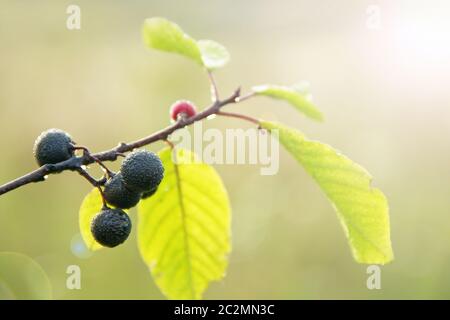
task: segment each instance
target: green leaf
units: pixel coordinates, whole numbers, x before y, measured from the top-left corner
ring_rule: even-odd
[[[188,35],[184,33],[178,25],[163,18],[156,17],[152,18],[146,19],[143,28],[143,36],[145,44],[150,48],[158,49],[159,50],[181,54],[193,60],[202,65],[203,65],[202,56],[197,44],[195,40]]]
[[[186,150],[177,149],[176,154],[169,149],[164,149],[159,154],[165,168],[165,176],[156,193],[151,197],[141,201],[138,207],[139,220],[138,225],[138,243],[141,255],[148,266],[159,288],[169,299],[200,299],[204,291],[211,281],[223,279],[227,264],[227,257],[231,249],[230,234],[231,213],[227,193],[219,176],[212,167],[196,160],[194,154]]]
[[[226,48],[222,45],[214,41],[210,40],[198,40],[197,43],[201,53],[203,63],[206,68],[210,70],[219,68],[224,66],[229,62],[230,56]]]
[[[334,206],[348,238],[355,260],[360,263],[375,264],[384,264],[390,262],[393,258],[393,252],[391,247],[390,234],[389,211],[387,200],[381,191],[371,187],[371,176],[366,170],[329,146],[306,138],[298,131],[276,123],[262,121],[260,125],[274,134],[278,134],[281,143],[304,167],[320,186]]]
[[[31,300],[47,300],[51,299],[52,291],[50,282],[45,272],[40,265],[36,263],[33,259],[21,254],[10,252],[0,252],[0,300],[8,299]]]
[[[228,52],[224,46],[212,40],[201,40],[197,41],[185,33],[178,25],[163,18],[156,17],[147,19],[146,18],[143,29],[143,36],[145,44],[150,48],[181,54],[195,61],[210,70],[216,69],[222,67],[228,63],[230,56]]]
[[[94,238],[91,232],[91,222],[95,215],[99,213],[103,206],[101,195],[98,189],[94,188],[84,199],[79,210],[79,226],[81,235],[85,243],[87,248],[93,251],[103,248]]]
[[[301,91],[296,89],[296,87],[290,87],[271,85],[262,85],[258,86],[255,86],[251,89],[258,95],[266,96],[277,99],[285,100],[292,105],[301,112],[314,120],[323,121],[323,115],[310,100],[307,95],[303,94]]]
[[[301,81],[301,82],[296,83],[291,86],[290,87],[297,92],[304,96],[307,100],[311,102],[312,100],[312,96],[310,90],[310,83],[305,81]]]

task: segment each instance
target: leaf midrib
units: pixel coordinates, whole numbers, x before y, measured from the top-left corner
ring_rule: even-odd
[[[190,289],[193,298],[195,298],[195,290],[193,286],[192,275],[192,268],[190,250],[188,240],[188,236],[186,222],[186,214],[183,197],[180,174],[179,173],[179,169],[176,158],[177,157],[176,150],[174,153],[174,162],[173,162],[176,181],[178,199],[180,206],[181,217],[182,223],[183,233],[184,245],[186,253],[187,258],[188,270],[188,285]]]

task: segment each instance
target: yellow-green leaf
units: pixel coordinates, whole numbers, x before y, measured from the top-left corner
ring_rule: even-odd
[[[290,87],[273,85],[261,85],[259,86],[255,86],[251,89],[258,95],[261,95],[270,97],[276,99],[284,100],[292,105],[298,110],[314,120],[321,121],[323,120],[323,116],[319,109],[311,102],[307,95],[298,90],[294,87]]]
[[[231,249],[230,234],[231,213],[227,193],[219,176],[212,167],[204,163],[199,162],[191,152],[178,148],[176,152],[169,149],[163,149],[159,154],[165,168],[165,176],[156,193],[151,197],[141,201],[138,207],[139,220],[138,225],[138,243],[140,252],[159,288],[169,299],[200,299],[203,293],[211,281],[223,279],[228,262],[227,257]]]
[[[146,18],[143,29],[143,36],[145,44],[150,48],[180,54],[193,60],[210,70],[216,69],[224,66],[229,61],[230,56],[227,50],[223,45],[211,40],[201,40],[197,41],[184,32],[178,25],[164,18],[156,17],[147,19]]]
[[[210,70],[219,68],[224,66],[229,62],[230,56],[226,48],[222,45],[214,41],[210,40],[198,40],[197,43],[201,53],[203,63],[206,68]]]
[[[34,260],[22,254],[10,252],[0,252],[0,300],[12,299],[29,300],[46,300],[51,299],[52,291],[50,282],[45,272],[40,265],[35,262]]]
[[[143,36],[145,44],[150,48],[158,49],[159,50],[181,54],[203,65],[201,53],[195,40],[188,35],[176,24],[163,18],[156,17],[152,18],[146,19],[143,28]]]
[[[93,251],[103,248],[94,238],[91,232],[91,222],[95,215],[99,213],[103,206],[101,195],[98,189],[94,188],[84,199],[79,210],[79,226],[81,235],[85,243],[87,248]]]
[[[383,193],[379,189],[371,188],[371,176],[365,169],[329,146],[316,141],[308,140],[303,134],[298,131],[273,122],[262,121],[261,126],[278,135],[281,143],[304,167],[320,186],[334,206],[348,239],[355,260],[360,263],[375,264],[384,264],[390,262],[393,258],[390,236],[389,210],[387,200]]]

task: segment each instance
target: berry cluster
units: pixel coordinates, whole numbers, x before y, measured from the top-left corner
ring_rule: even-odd
[[[105,201],[117,209],[105,207],[93,220],[91,226],[91,231],[97,242],[106,247],[114,247],[124,242],[127,238],[131,229],[131,222],[128,216],[122,209],[128,209],[135,206],[142,198],[147,198],[149,193],[154,194],[162,180],[164,175],[164,169],[160,159],[156,154],[146,150],[136,150],[127,155],[121,166],[120,172],[113,175],[109,178],[104,187],[103,194]]]
[[[147,197],[149,193],[155,193],[164,175],[164,170],[161,161],[157,155],[147,150],[138,150],[128,154],[121,166],[120,172],[115,174],[106,182],[103,193],[106,201],[113,206],[123,209],[127,209],[135,206],[142,197]]]
[[[118,173],[108,172],[108,178],[103,186],[102,193],[104,204],[103,209],[94,218],[91,225],[91,231],[97,242],[106,247],[114,247],[124,242],[128,237],[131,230],[131,222],[128,216],[122,209],[128,209],[135,206],[141,199],[149,197],[155,193],[164,176],[164,168],[161,161],[157,155],[152,152],[145,150],[137,150],[128,154],[125,158]],[[51,129],[44,132],[36,139],[34,147],[34,154],[37,162],[40,166],[48,164],[55,164],[69,159],[75,156],[74,152],[77,148],[69,135],[63,131],[58,129]],[[108,204],[115,208],[108,207]]]
[[[119,172],[115,173],[106,170],[107,178],[102,179],[103,183],[97,185],[101,190],[104,205],[102,209],[92,220],[91,231],[97,242],[106,247],[114,247],[124,242],[127,238],[131,230],[131,222],[128,216],[123,210],[136,206],[140,200],[150,197],[155,193],[164,176],[164,168],[158,156],[150,151],[142,150],[136,150],[127,155],[122,164]],[[33,152],[38,165],[56,164],[70,159],[75,156],[75,150],[81,149],[87,152],[86,148],[76,146],[70,135],[60,129],[51,129],[44,132],[36,139]],[[195,105],[187,100],[180,100],[171,105],[170,116],[173,121],[179,121],[194,117],[197,113]],[[105,168],[101,162],[97,161]]]

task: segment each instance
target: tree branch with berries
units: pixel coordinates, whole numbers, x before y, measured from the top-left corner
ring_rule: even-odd
[[[240,92],[239,87],[232,95],[223,101],[217,100],[203,111],[197,114],[195,106],[191,103],[183,101],[174,104],[171,109],[171,118],[175,120],[175,123],[159,131],[141,139],[127,143],[120,143],[112,149],[93,154],[91,154],[87,148],[78,146],[71,140],[70,136],[58,129],[51,129],[42,133],[42,135],[59,132],[68,137],[66,149],[62,146],[61,154],[54,156],[56,157],[47,162],[43,162],[36,159],[38,163],[42,167],[3,185],[0,186],[0,195],[16,189],[30,183],[45,181],[45,177],[50,174],[60,173],[64,171],[74,171],[85,172],[82,167],[97,162],[104,168],[102,162],[109,161],[116,161],[118,157],[137,148],[140,148],[155,142],[167,140],[170,135],[177,130],[185,127],[199,121],[203,120],[211,115],[216,114],[227,116],[228,114],[218,111],[223,107],[227,105],[239,102]],[[84,154],[80,157],[74,157],[74,150],[78,149],[84,150]],[[248,117],[247,120],[258,124],[258,120]],[[64,143],[64,138],[58,138],[56,135],[53,139],[57,140],[62,139]],[[39,136],[36,141],[36,145],[42,137],[43,136]],[[36,158],[36,146],[34,152]],[[189,109],[183,110],[189,106]],[[97,184],[103,184],[101,181]]]
[[[217,281],[224,277],[231,251],[231,212],[228,196],[223,181],[213,167],[203,162],[192,152],[174,145],[170,136],[175,132],[213,115],[235,118],[251,123],[256,129],[266,131],[279,141],[316,181],[332,204],[343,226],[354,259],[359,263],[374,264],[386,264],[394,258],[390,239],[389,210],[387,199],[381,191],[371,186],[372,178],[366,170],[328,145],[308,139],[298,130],[243,114],[223,111],[223,107],[260,96],[268,97],[286,102],[311,119],[322,121],[323,115],[312,102],[310,95],[304,86],[257,85],[244,95],[239,88],[222,100],[213,72],[229,63],[230,55],[224,46],[212,40],[196,40],[187,34],[177,25],[163,18],[150,18],[145,21],[143,28],[143,39],[148,48],[180,54],[192,60],[205,69],[210,83],[212,104],[199,111],[192,102],[181,100],[174,103],[170,109],[170,116],[173,122],[165,128],[136,141],[121,143],[109,150],[93,153],[87,147],[76,144],[69,134],[59,129],[51,129],[44,132],[35,140],[34,153],[39,168],[0,187],[1,195],[31,183],[46,181],[47,176],[67,171],[77,172],[94,187],[84,199],[79,210],[80,232],[87,247],[94,251],[107,247],[114,247],[125,242],[131,231],[130,208],[137,207],[138,214],[137,239],[141,255],[161,291],[170,299],[200,299],[211,281]],[[143,148],[156,141],[166,141],[168,146],[156,154]],[[89,174],[89,165],[99,165],[105,174],[98,179]],[[111,172],[105,162],[123,159],[119,172]]]

